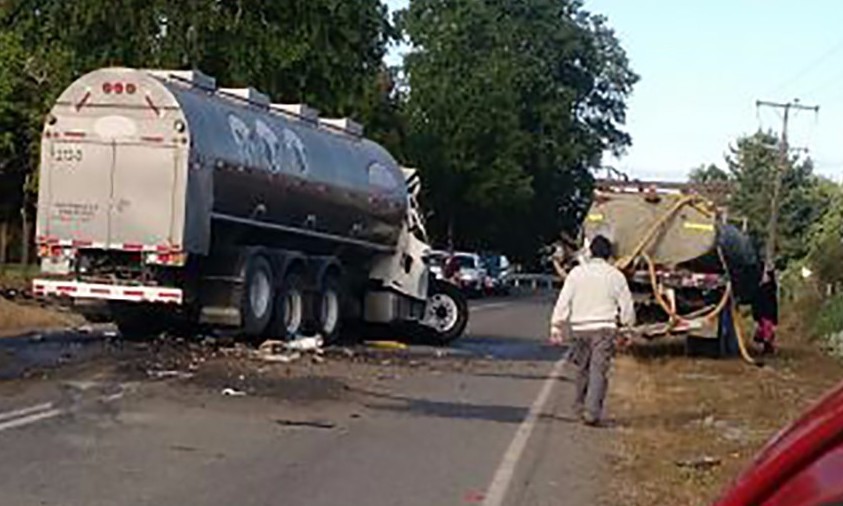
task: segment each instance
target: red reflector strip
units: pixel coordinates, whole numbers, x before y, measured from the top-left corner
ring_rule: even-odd
[[[163,142],[165,137],[161,136],[141,136],[141,140],[143,141],[150,142]]]
[[[72,293],[76,292],[78,287],[70,285],[72,286],[59,286],[57,287],[57,291],[61,292]]]
[[[124,290],[124,292],[123,292],[125,296],[134,297],[143,297],[144,295],[144,291],[142,290]]]
[[[90,247],[93,243],[92,241],[84,240],[73,240],[72,242],[72,246],[77,247]]]
[[[170,252],[171,247],[167,245],[160,245],[156,247],[156,251],[159,253],[166,253]]]
[[[111,294],[111,290],[103,288],[90,288],[90,293],[94,294],[105,295],[109,295]]]
[[[130,251],[139,251],[143,250],[143,245],[137,244],[122,244],[122,249]]]
[[[67,137],[79,138],[83,138],[87,136],[85,132],[75,131],[68,131],[63,134]]]
[[[173,299],[177,299],[181,297],[179,293],[174,293],[162,292],[157,295],[161,298]]]

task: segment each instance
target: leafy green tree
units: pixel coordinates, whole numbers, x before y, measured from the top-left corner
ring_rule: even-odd
[[[714,164],[710,164],[708,165],[702,165],[691,170],[689,177],[689,181],[693,183],[700,183],[704,184],[725,182],[729,181],[729,174],[725,171]]]
[[[730,175],[735,184],[730,203],[731,208],[748,219],[749,231],[759,245],[763,244],[767,236],[767,226],[770,213],[774,181],[779,167],[779,139],[770,133],[760,132],[753,135],[739,138],[726,159]],[[783,266],[792,260],[804,257],[808,252],[807,236],[810,225],[821,217],[826,203],[822,192],[818,191],[820,180],[813,173],[813,165],[810,159],[800,159],[792,155],[784,168],[778,229],[778,255],[777,264]]]
[[[808,252],[806,259],[819,279],[824,283],[839,286],[843,285],[843,188],[839,185],[827,180],[821,180],[817,188],[817,198],[827,202],[821,217],[810,226],[807,236]]]
[[[413,0],[399,19],[414,48],[404,62],[409,91],[406,106],[408,159],[425,171],[427,201],[435,213],[430,227],[440,240],[453,236],[461,247],[497,247],[522,258],[529,257],[564,230],[575,231],[590,200],[592,178],[588,168],[597,166],[604,150],[621,152],[631,139],[620,129],[625,119],[625,101],[638,77],[630,70],[625,53],[603,17],[586,12],[579,0],[528,0],[517,2],[498,0]]]

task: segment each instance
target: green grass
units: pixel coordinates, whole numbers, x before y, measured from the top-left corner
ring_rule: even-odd
[[[824,340],[834,354],[839,355],[843,355],[843,295],[839,294],[824,301],[817,314],[812,325],[813,334]]]

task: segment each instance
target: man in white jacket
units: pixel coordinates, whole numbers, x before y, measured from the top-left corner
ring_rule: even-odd
[[[551,323],[551,341],[556,344],[561,343],[564,336],[570,333],[572,342],[571,361],[577,368],[575,409],[586,424],[597,425],[601,419],[608,381],[608,375],[612,360],[619,323],[623,326],[632,326],[635,322],[633,301],[625,276],[608,261],[612,255],[612,242],[599,234],[591,240],[589,248],[591,254],[590,259],[574,268],[567,276],[553,312]]]

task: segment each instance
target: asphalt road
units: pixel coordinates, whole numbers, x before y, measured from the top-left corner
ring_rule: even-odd
[[[364,505],[597,505],[602,477],[600,449],[607,432],[578,425],[569,414],[573,386],[562,371],[563,350],[544,346],[550,299],[484,300],[473,306],[468,335],[449,353],[421,347],[399,352],[332,353],[320,363],[268,364],[231,355],[180,349],[174,357],[148,347],[113,350],[102,344],[77,344],[62,367],[22,379],[6,379],[0,386],[0,504],[14,506],[42,505],[81,506],[130,505],[282,505],[293,506]],[[223,396],[224,387],[246,395]],[[55,346],[47,341],[28,346]]]

